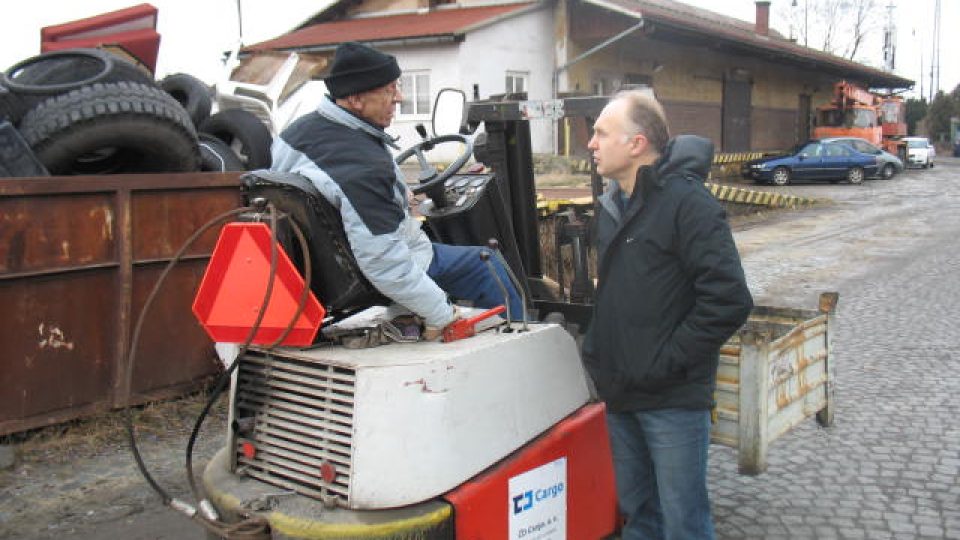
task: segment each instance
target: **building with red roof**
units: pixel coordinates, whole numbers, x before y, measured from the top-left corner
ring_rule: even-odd
[[[672,0],[561,0],[505,2],[414,0],[338,0],[287,34],[247,47],[243,52],[274,51],[329,53],[343,41],[362,41],[396,56],[403,71],[402,83],[405,96],[393,128],[401,137],[402,146],[418,141],[412,126],[430,121],[433,98],[442,87],[455,87],[480,100],[507,93],[523,93],[530,99],[547,99],[570,94],[609,94],[628,85],[649,85],[664,105],[673,133],[695,133],[711,137],[718,151],[730,152],[784,149],[810,136],[814,108],[829,101],[834,82],[844,79],[867,87],[897,90],[911,87],[914,82],[891,73],[800,45],[769,28],[769,1],[757,1],[756,21],[750,23]],[[550,120],[537,120],[531,126],[535,151],[548,152],[557,148],[583,152],[588,126],[576,123],[557,129]]]

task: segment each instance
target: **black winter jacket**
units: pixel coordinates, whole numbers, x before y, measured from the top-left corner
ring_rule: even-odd
[[[635,411],[669,408],[704,409],[712,407],[720,347],[744,324],[753,305],[724,209],[702,184],[713,156],[712,142],[701,137],[686,135],[673,138],[663,156],[651,167],[641,167],[630,202],[622,217],[617,202],[621,194],[618,186],[603,196],[596,220],[599,274],[593,317],[583,348],[585,365],[595,383],[599,396],[611,411]]]

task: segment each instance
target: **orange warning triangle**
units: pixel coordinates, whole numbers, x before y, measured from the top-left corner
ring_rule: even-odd
[[[213,341],[242,343],[246,340],[257,317],[269,282],[271,251],[271,236],[269,227],[264,223],[228,223],[222,230],[202,280],[193,305],[193,311]],[[287,327],[296,311],[305,284],[304,280],[279,244],[276,275],[265,314],[251,343],[261,345],[273,343]],[[289,334],[280,345],[304,346],[312,344],[326,312],[311,291],[304,308]]]

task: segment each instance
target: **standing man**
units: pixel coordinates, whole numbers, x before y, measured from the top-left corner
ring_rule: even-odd
[[[627,520],[620,537],[624,540],[655,539],[686,540],[715,538],[706,481],[713,395],[721,345],[746,321],[753,304],[724,210],[703,185],[714,155],[711,141],[697,136],[678,136],[670,141],[663,109],[654,98],[636,90],[617,93],[598,117],[588,147],[601,175],[613,181],[613,187],[601,198],[596,227],[599,265],[599,278],[593,317],[583,348],[585,364],[606,407],[620,509]]]
[[[387,297],[423,318],[425,322],[424,339],[437,339],[443,328],[458,318],[457,311],[447,298],[447,291],[456,298],[471,300],[475,306],[487,308],[505,303],[502,290],[478,255],[483,248],[432,244],[411,212],[408,189],[389,149],[396,148],[395,140],[383,130],[391,124],[397,105],[403,99],[399,82],[401,71],[395,58],[360,43],[346,42],[337,47],[330,71],[325,81],[329,94],[314,111],[299,118],[283,131],[272,145],[273,170],[299,173],[311,180],[325,198],[340,211],[346,235],[359,267],[371,284]],[[521,318],[523,310],[520,298],[501,264],[502,259],[494,257],[496,270],[508,293],[513,319]]]

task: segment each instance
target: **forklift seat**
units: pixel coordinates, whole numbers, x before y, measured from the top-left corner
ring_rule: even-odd
[[[243,174],[240,179],[244,203],[248,205],[253,199],[262,197],[273,204],[281,214],[287,214],[300,228],[309,247],[311,267],[311,288],[328,313],[338,320],[364,309],[377,305],[388,305],[392,302],[371,285],[361,272],[347,240],[339,210],[326,200],[309,179],[299,174],[264,170],[255,170]],[[277,233],[278,241],[299,271],[303,274],[305,266],[299,242],[287,219],[278,220]]]

